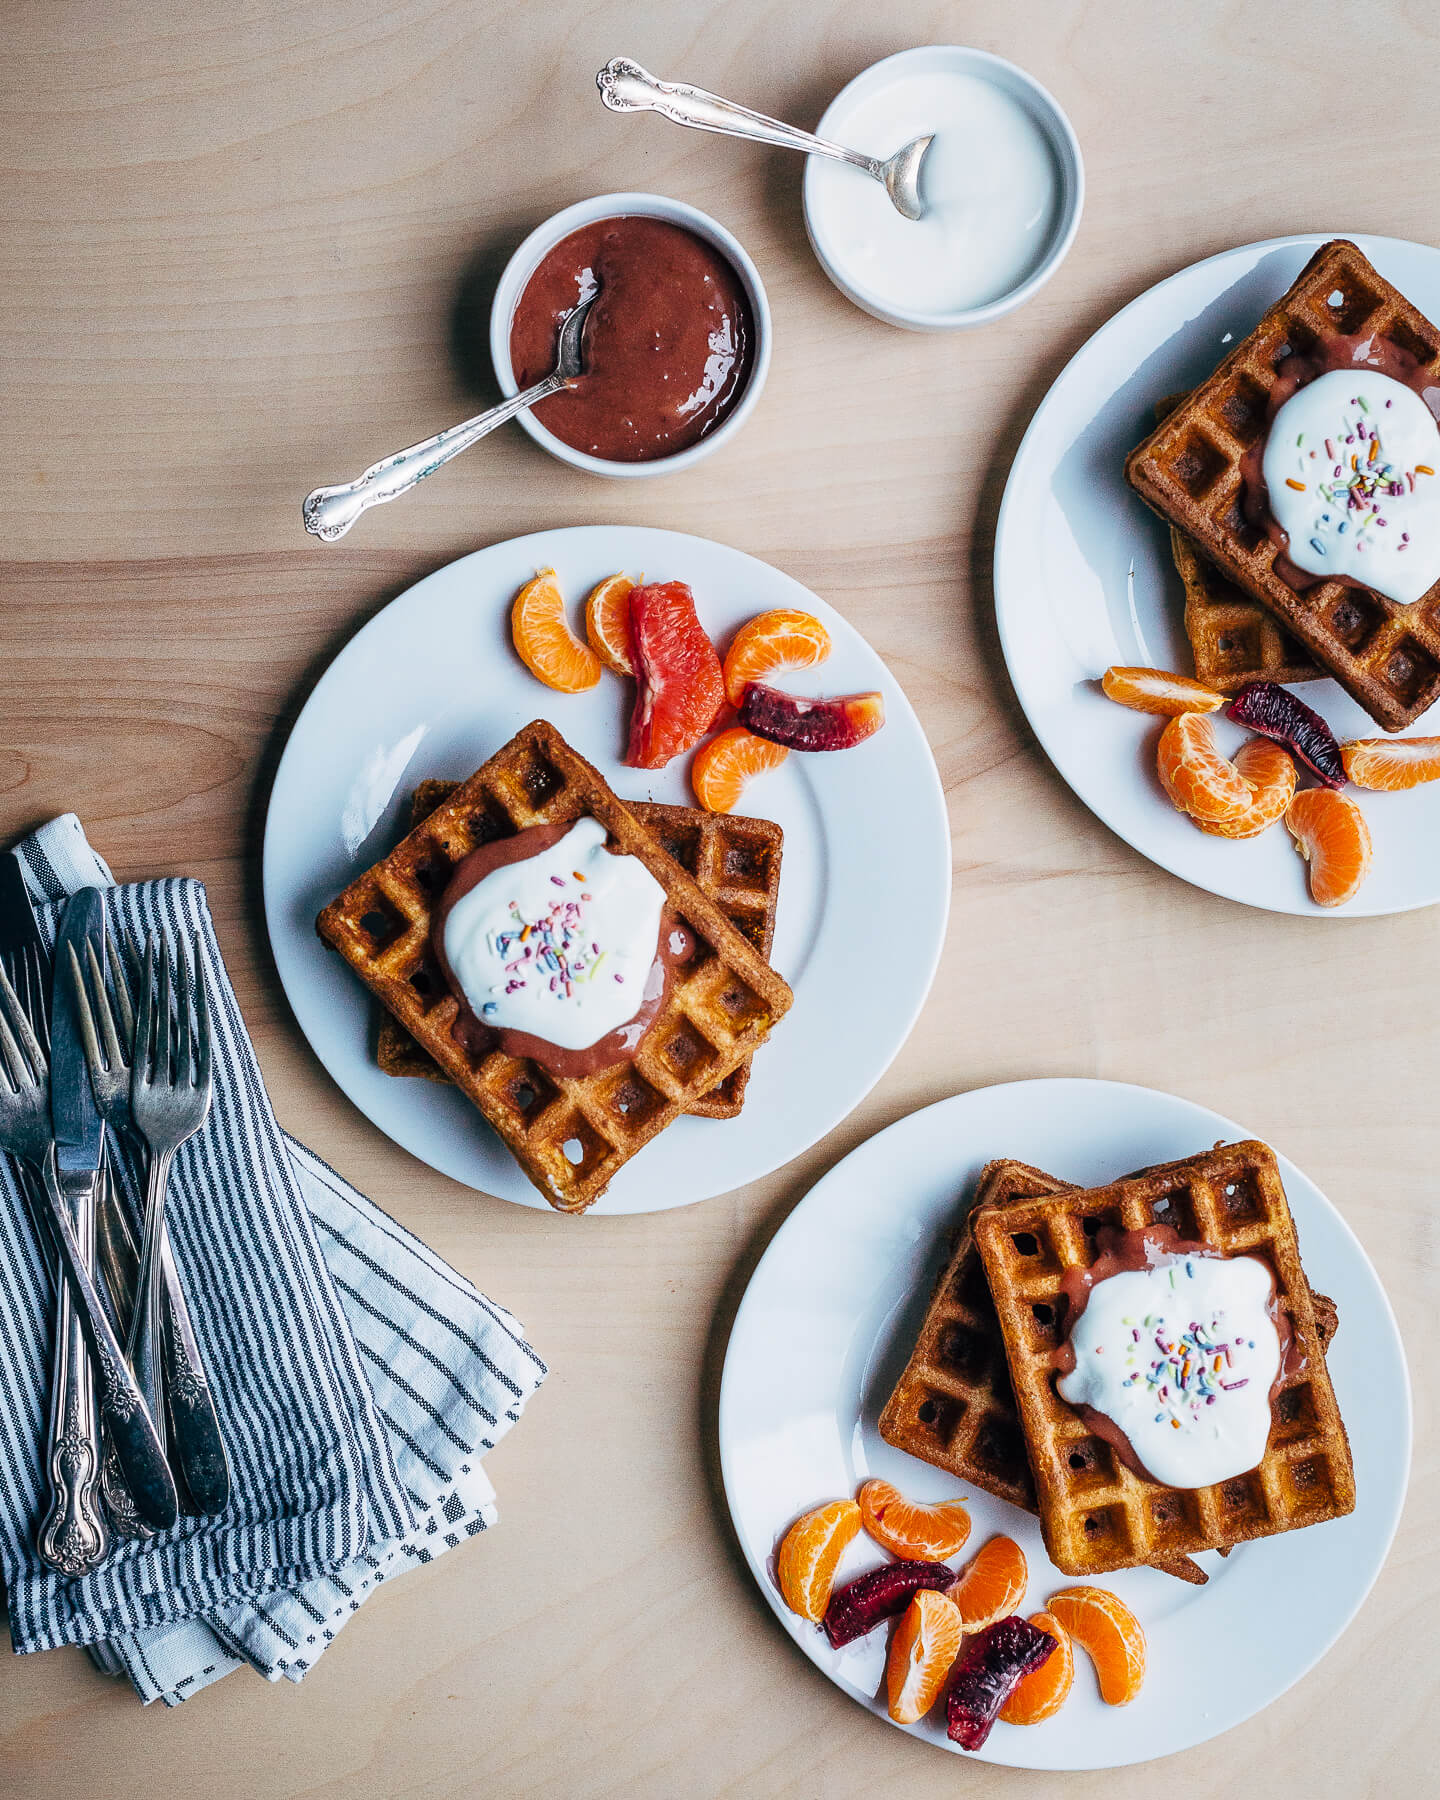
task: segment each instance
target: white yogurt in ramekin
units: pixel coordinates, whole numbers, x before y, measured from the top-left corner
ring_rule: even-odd
[[[897,212],[883,187],[860,170],[815,156],[805,174],[805,214],[812,245],[825,270],[842,292],[875,317],[913,329],[956,329],[983,323],[1023,304],[1053,273],[1073,242],[1083,203],[1083,162],[1071,124],[1048,92],[1016,66],[987,53],[957,46],[930,46],[900,53],[869,68],[843,90],[820,121],[819,135],[874,156],[887,157],[918,135],[935,134],[920,175],[925,217],[913,222]]]

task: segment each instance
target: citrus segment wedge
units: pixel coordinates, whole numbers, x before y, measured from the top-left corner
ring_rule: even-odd
[[[630,594],[636,584],[628,575],[617,573],[598,583],[588,596],[585,605],[585,622],[588,641],[604,665],[613,672],[624,675],[634,674],[630,645]]]
[[[531,673],[544,684],[559,692],[578,693],[592,688],[599,683],[603,667],[594,650],[573,634],[565,617],[565,602],[553,569],[542,570],[518,591],[511,610],[511,630],[515,649]]]
[[[728,813],[732,811],[752,778],[779,767],[790,753],[786,748],[763,739],[738,726],[727,729],[705,743],[697,752],[691,767],[692,788],[702,807],[714,813]]]
[[[1355,740],[1340,747],[1343,767],[1350,781],[1363,788],[1380,791],[1399,791],[1440,778],[1440,737]]]
[[[786,1534],[777,1556],[777,1576],[781,1594],[792,1611],[816,1623],[823,1620],[841,1555],[860,1530],[860,1511],[853,1499],[831,1501],[799,1517]]]
[[[1042,1611],[1030,1616],[1029,1623],[1055,1639],[1057,1648],[1041,1666],[1023,1676],[1001,1710],[999,1717],[1005,1722],[1016,1725],[1038,1724],[1054,1716],[1064,1704],[1073,1686],[1074,1656],[1069,1634],[1052,1612]]]
[[[824,625],[814,616],[798,609],[778,608],[755,616],[738,630],[724,658],[724,679],[728,699],[738,708],[748,684],[778,670],[805,668],[829,658],[832,643]]]
[[[956,1605],[939,1592],[923,1590],[915,1595],[896,1629],[888,1654],[886,1677],[890,1717],[900,1724],[911,1724],[921,1720],[935,1702],[960,1649],[964,1627]]]
[[[949,1596],[958,1607],[967,1633],[979,1632],[1018,1610],[1028,1583],[1028,1570],[1024,1553],[1015,1541],[1004,1535],[990,1538],[965,1568],[949,1591]]]
[[[1369,830],[1359,806],[1344,793],[1322,788],[1305,790],[1295,795],[1284,816],[1299,853],[1308,860],[1310,892],[1316,904],[1327,907],[1340,906],[1356,896],[1368,873],[1373,856]]]
[[[1145,1676],[1146,1644],[1144,1632],[1134,1614],[1111,1591],[1091,1586],[1077,1586],[1052,1595],[1047,1609],[1067,1634],[1088,1653],[1095,1668],[1103,1701],[1114,1706],[1129,1704],[1140,1691]]]
[[[1219,710],[1225,697],[1191,678],[1170,672],[1143,667],[1116,666],[1107,669],[1101,679],[1102,690],[1109,699],[1132,709],[1156,715],[1174,716],[1186,712],[1209,713]]]
[[[970,1536],[972,1521],[965,1503],[958,1499],[934,1503],[911,1501],[889,1482],[873,1479],[864,1484],[857,1495],[864,1529],[875,1542],[903,1560],[944,1561],[958,1553]]]

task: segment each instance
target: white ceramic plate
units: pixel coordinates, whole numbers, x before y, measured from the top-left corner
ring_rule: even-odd
[[[771,1573],[779,1536],[797,1515],[878,1475],[920,1500],[953,1497],[955,1479],[883,1443],[875,1425],[913,1345],[958,1207],[986,1161],[1008,1155],[1091,1186],[1132,1170],[1254,1135],[1203,1107],[1144,1088],[1090,1080],[1057,1079],[1001,1085],[948,1099],[902,1120],[853,1152],[811,1191],[778,1232],[749,1282],[728,1345],[719,1406],[721,1464],[732,1519],[755,1579],[791,1638],[833,1681],[888,1724],[883,1692],[886,1633],[881,1629],[835,1653],[821,1631],[786,1609]],[[1340,1326],[1327,1362],[1352,1442],[1359,1502],[1349,1517],[1200,1558],[1211,1578],[1200,1588],[1145,1568],[1103,1579],[1137,1614],[1148,1636],[1148,1672],[1142,1693],[1124,1709],[1103,1705],[1087,1658],[1077,1650],[1075,1687],[1059,1715],[1037,1727],[995,1726],[979,1758],[1020,1768],[1075,1769],[1117,1766],[1170,1754],[1213,1737],[1269,1705],[1317,1662],[1352,1618],[1377,1576],[1398,1522],[1409,1469],[1411,1422],[1408,1374],[1393,1314],[1373,1268],[1349,1228],[1312,1182],[1282,1156],[1280,1163],[1309,1278],[1338,1303]],[[1032,1516],[971,1488],[972,1549],[998,1531],[1018,1539],[1030,1565],[1026,1614],[1072,1579],[1053,1570]],[[862,1534],[846,1552],[840,1583],[886,1559]],[[900,1729],[950,1750],[942,1717]]]
[[[1056,381],[1031,422],[1008,478],[997,531],[995,585],[999,629],[1012,681],[1036,735],[1068,784],[1107,825],[1156,864],[1218,895],[1276,911],[1326,916],[1309,898],[1304,865],[1283,825],[1245,843],[1204,835],[1166,802],[1154,774],[1154,747],[1161,723],[1104,700],[1097,679],[1110,664],[1143,664],[1189,672],[1194,665],[1183,627],[1183,589],[1170,557],[1167,528],[1124,483],[1123,459],[1150,431],[1158,398],[1197,385],[1286,289],[1317,247],[1335,236],[1351,236],[1380,271],[1429,316],[1440,317],[1440,249],[1395,239],[1332,232],[1275,239],[1232,250],[1183,270],[1130,303],[1087,342]],[[1340,916],[1388,914],[1440,900],[1440,782],[1398,794],[1355,792],[1375,840],[1372,871],[1355,899],[1332,912]],[[1385,734],[1337,684],[1328,679],[1301,685],[1299,696],[1324,716],[1340,740]],[[1249,734],[1220,716],[1216,733],[1228,753]],[[1440,732],[1433,709],[1408,735]]]
[[[264,847],[265,914],[279,974],[302,1030],[334,1079],[376,1125],[422,1160],[472,1187],[531,1206],[545,1204],[470,1104],[440,1084],[384,1075],[373,1060],[370,996],[313,930],[318,910],[402,836],[411,791],[423,776],[465,778],[530,719],[548,718],[624,798],[692,804],[685,756],[661,772],[634,771],[621,764],[632,685],[607,674],[589,695],[561,696],[536,682],[516,657],[508,632],[509,602],[539,567],[555,566],[579,624],[581,600],[594,583],[617,570],[691,583],[702,622],[721,645],[744,620],[770,607],[801,607],[824,619],[834,646],[826,664],[777,678],[797,693],[883,691],[888,723],[875,737],[850,752],[793,756],[749,790],[743,806],[782,825],[786,838],[773,961],[794,989],[794,1006],[759,1053],[742,1116],[730,1121],[679,1119],[624,1168],[593,1211],[623,1213],[668,1209],[733,1189],[783,1165],[829,1131],[877,1082],[908,1035],[934,977],[949,908],[950,862],[947,816],[935,762],[909,703],[881,661],[843,617],[791,578],[746,554],[702,539],[652,528],[593,526],[534,533],[469,555],[420,581],[360,630],[316,686],[294,727],[272,789]],[[871,950],[877,929],[887,933],[887,980],[856,982],[856,960]]]

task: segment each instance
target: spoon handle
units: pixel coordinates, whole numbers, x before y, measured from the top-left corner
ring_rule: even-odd
[[[863,155],[692,85],[663,83],[630,58],[613,58],[595,77],[605,106],[617,112],[654,111],[680,125],[828,157],[854,165],[883,180],[882,160]]]
[[[335,541],[346,533],[366,508],[396,499],[415,487],[419,482],[528,406],[533,405],[567,386],[567,377],[557,371],[528,389],[467,420],[371,465],[364,473],[350,483],[318,488],[307,496],[301,509],[305,529],[322,540]]]

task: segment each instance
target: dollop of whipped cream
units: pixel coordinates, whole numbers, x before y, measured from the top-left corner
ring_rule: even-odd
[[[1069,1405],[1085,1405],[1113,1421],[1124,1433],[1142,1466],[1160,1483],[1181,1489],[1207,1486],[1255,1468],[1263,1457],[1271,1425],[1271,1390],[1280,1369],[1281,1343],[1268,1309],[1274,1291],[1270,1268],[1257,1258],[1156,1253],[1151,1267],[1121,1271],[1096,1282],[1069,1336],[1076,1367],[1057,1381],[1058,1392]]]
[[[548,850],[492,871],[453,904],[444,925],[444,958],[477,1018],[495,1029],[525,1032],[565,1050],[584,1050],[625,1025],[642,1005],[647,977],[656,957],[665,890],[636,857],[608,853],[604,826],[584,817]]]
[[[1320,576],[1346,575],[1405,605],[1422,597],[1440,576],[1440,429],[1425,402],[1410,388],[1385,374],[1361,369],[1330,371],[1301,387],[1278,409],[1265,444],[1262,467],[1271,512],[1289,538],[1287,554],[1302,570]]]

